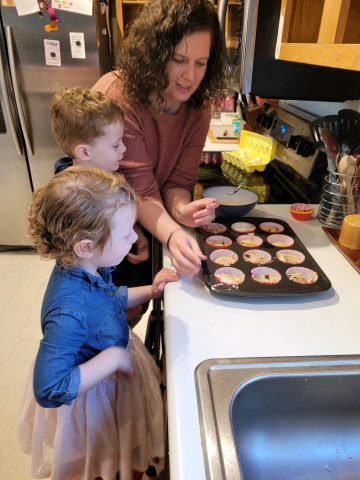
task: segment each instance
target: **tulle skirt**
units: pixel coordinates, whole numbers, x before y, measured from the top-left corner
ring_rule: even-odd
[[[19,415],[17,432],[20,445],[24,452],[32,455],[31,476],[36,479],[49,478],[53,480],[95,480],[97,476],[105,480],[114,480],[118,471],[122,480],[131,479],[132,470],[142,472],[146,470],[152,458],[164,458],[164,433],[163,406],[160,388],[160,377],[158,369],[140,339],[131,331],[129,343],[135,373],[131,380],[116,372],[102,381],[87,392],[78,396],[70,405],[64,405],[58,408],[42,408],[35,400],[32,387],[33,367],[29,378]]]

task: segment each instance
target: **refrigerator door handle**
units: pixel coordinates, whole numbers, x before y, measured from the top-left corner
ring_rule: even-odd
[[[13,84],[14,93],[20,121],[27,150],[28,153],[33,156],[34,155],[28,132],[24,113],[21,100],[19,84],[16,72],[16,68],[14,50],[12,34],[12,30],[10,26],[5,26],[5,32],[8,45],[9,60],[10,68]]]
[[[22,151],[20,143],[17,134],[15,125],[12,114],[10,103],[10,98],[6,83],[4,67],[3,66],[3,60],[0,48],[0,86],[3,93],[4,104],[7,115],[8,120],[16,151],[18,156],[22,156]]]

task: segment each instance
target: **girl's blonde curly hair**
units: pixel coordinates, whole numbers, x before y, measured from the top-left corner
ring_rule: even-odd
[[[61,172],[51,179],[49,183],[35,192],[29,215],[29,235],[39,254],[46,259],[57,259],[64,267],[70,267],[77,263],[78,258],[74,252],[74,245],[85,238],[93,241],[95,246],[103,247],[110,234],[110,223],[113,215],[120,206],[135,202],[135,194],[121,174],[107,172],[95,167],[73,166]]]

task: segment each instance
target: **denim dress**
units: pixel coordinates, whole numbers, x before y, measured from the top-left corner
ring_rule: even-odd
[[[122,480],[131,480],[133,470],[141,472],[146,470],[152,459],[164,457],[164,437],[163,406],[160,388],[160,372],[142,342],[128,327],[125,314],[127,302],[127,287],[114,287],[111,280],[111,269],[101,269],[99,278],[79,268],[67,269],[57,264],[53,269],[44,298],[41,313],[41,324],[43,335],[35,362],[29,377],[18,419],[17,432],[19,442],[24,452],[32,455],[31,470],[32,478],[49,478],[53,480],[92,480],[100,476],[103,480],[113,480],[119,471]],[[125,377],[121,371],[116,371],[86,392],[78,395],[80,380],[79,366],[113,344],[129,349],[135,375],[130,378]]]
[[[100,277],[95,276],[80,268],[67,269],[57,264],[53,269],[44,298],[41,313],[41,325],[43,336],[35,363],[34,380],[34,388],[35,396],[39,404],[45,407],[57,407],[63,404],[69,404],[76,397],[80,381],[79,365],[90,359],[103,350],[113,345],[127,347],[129,336],[129,330],[125,313],[127,302],[127,287],[116,288],[111,281],[111,269],[99,269]]]

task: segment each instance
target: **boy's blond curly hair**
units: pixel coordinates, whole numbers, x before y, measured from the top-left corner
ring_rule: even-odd
[[[78,166],[73,166],[57,174],[46,186],[39,189],[34,193],[34,199],[30,208],[29,221],[29,234],[39,254],[45,259],[57,259],[64,267],[70,267],[77,263],[78,258],[74,252],[74,245],[85,238],[93,241],[95,246],[103,247],[110,234],[110,223],[113,215],[120,206],[134,203],[135,209],[135,194],[122,175],[110,173],[96,167]]]
[[[73,88],[63,88],[54,95],[51,107],[51,126],[54,137],[59,146],[67,156],[73,157],[74,148],[81,143],[89,143],[99,136],[103,134],[104,127],[116,121],[123,121],[124,116],[121,107],[114,102],[103,93],[80,87]]]

